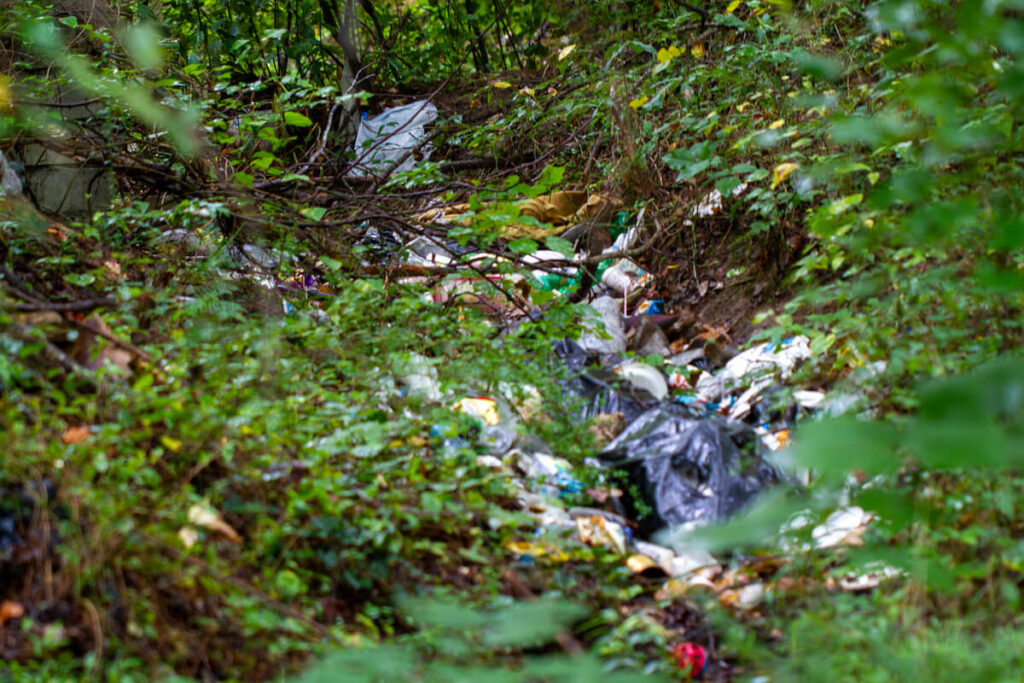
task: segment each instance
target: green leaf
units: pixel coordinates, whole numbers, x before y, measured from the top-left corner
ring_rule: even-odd
[[[277,159],[275,156],[267,152],[261,152],[254,155],[251,165],[259,169],[264,170],[268,169]]]
[[[808,75],[814,78],[831,81],[838,79],[842,74],[844,70],[843,64],[835,58],[821,55],[812,55],[802,48],[794,49],[791,55],[798,68]]]
[[[342,262],[332,258],[325,256],[321,256],[320,261],[329,269],[336,272],[340,270],[343,266]]]
[[[547,599],[547,600],[517,604],[488,618],[489,627],[484,634],[483,641],[493,647],[539,645],[553,640],[556,635],[586,614],[586,610],[578,605],[564,601]]]
[[[527,193],[528,196],[535,196],[550,191],[551,188],[562,182],[565,172],[565,167],[553,165],[547,165],[543,170],[531,193]]]
[[[408,614],[415,623],[425,626],[431,626],[454,630],[479,629],[485,628],[491,620],[492,616],[480,611],[445,601],[411,597],[399,599],[398,603],[401,609]]]
[[[243,172],[236,172],[232,177],[235,182],[244,187],[251,188],[254,182],[254,177],[250,174]]]
[[[312,125],[312,120],[299,112],[289,111],[284,113],[284,120],[286,125],[300,127],[308,127]]]
[[[895,426],[880,422],[864,422],[851,417],[844,416],[833,420],[823,420],[806,424],[796,431],[794,446],[788,451],[795,464],[800,467],[819,470],[825,475],[829,474],[841,476],[855,468],[869,473],[892,472],[900,466],[901,460],[894,451],[898,441]]]
[[[536,306],[542,306],[558,297],[556,293],[550,291],[534,289],[530,293],[531,302]]]
[[[572,259],[576,256],[571,243],[565,239],[555,236],[548,236],[545,240],[545,246],[550,250],[558,252],[568,259]]]
[[[806,507],[806,502],[789,500],[785,491],[775,490],[761,496],[754,505],[743,514],[727,522],[707,526],[692,530],[667,530],[655,536],[656,542],[675,547],[681,551],[685,548],[698,548],[713,552],[728,550],[760,544],[762,545],[778,535],[781,528],[795,514]]]
[[[716,187],[723,196],[724,197],[730,197],[733,191],[742,184],[742,181],[733,176],[728,176],[721,179],[716,183]]]
[[[96,279],[94,275],[90,273],[73,273],[69,274],[65,274],[64,279],[71,284],[82,287],[88,286],[96,281]]]
[[[329,209],[322,207],[306,207],[301,210],[301,214],[314,221],[320,221]]]
[[[148,23],[144,23],[130,28],[124,33],[123,42],[129,54],[139,68],[146,71],[150,71],[159,68],[163,61],[163,56],[160,44],[160,35],[154,26]]]
[[[538,249],[538,245],[536,241],[528,238],[520,238],[512,241],[508,243],[508,246],[511,251],[522,254],[530,254],[534,252]]]

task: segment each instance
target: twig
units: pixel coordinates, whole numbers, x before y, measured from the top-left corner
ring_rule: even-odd
[[[105,339],[117,346],[119,346],[145,360],[150,361],[150,354],[144,350],[126,341],[120,339],[113,335],[90,326],[71,317],[70,322],[81,330],[90,332]]]
[[[16,310],[29,312],[36,311],[50,311],[73,312],[115,305],[117,301],[115,297],[110,296],[64,303],[52,303],[44,299],[25,292],[21,292],[14,288],[15,282],[21,283],[20,279],[4,265],[0,264],[0,270],[8,284],[8,288],[21,297],[29,299],[32,303],[12,305]],[[94,328],[73,318],[69,318],[70,322],[80,329],[93,333],[130,352],[145,360],[150,360],[150,354],[144,350],[111,334]],[[75,367],[80,367],[72,359],[54,346],[53,351],[50,355],[68,370],[72,368],[61,358],[63,357]]]
[[[44,303],[43,299],[31,293],[27,284],[16,274],[4,264],[0,264],[0,274],[4,275],[4,280],[8,289],[22,298],[39,304]]]
[[[114,306],[118,300],[112,296],[106,296],[93,299],[88,299],[69,302],[53,303],[40,300],[34,303],[20,303],[13,306],[16,310],[27,312],[51,310],[49,311],[72,312],[91,310],[97,308]]]
[[[662,230],[659,222],[656,217],[653,219],[656,228],[650,239],[641,246],[619,251],[599,254],[587,257],[581,260],[572,261],[579,265],[591,265],[599,263],[607,259],[617,259],[637,255],[645,252],[651,249],[662,236]]]
[[[93,98],[76,102],[65,103],[53,102],[46,102],[37,100],[25,99],[20,99],[15,101],[15,105],[28,105],[55,108],[72,108],[88,106],[103,100],[99,97]]]
[[[442,133],[441,127],[434,127],[436,128],[414,145],[406,150],[385,168],[376,178],[369,191],[371,193],[376,192],[380,185],[386,182],[387,180],[396,169],[410,157],[432,141]]]

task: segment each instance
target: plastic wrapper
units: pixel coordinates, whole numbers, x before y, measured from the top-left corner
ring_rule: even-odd
[[[605,448],[601,455],[603,462],[626,472],[630,486],[622,500],[626,517],[637,520],[642,534],[648,535],[664,527],[689,523],[704,524],[723,519],[743,508],[763,489],[780,480],[775,468],[761,458],[756,436],[749,427],[706,415],[696,415],[682,406],[661,404],[633,419],[623,432]],[[640,501],[632,497],[631,492],[640,496]],[[644,508],[649,508],[649,514],[643,514]]]

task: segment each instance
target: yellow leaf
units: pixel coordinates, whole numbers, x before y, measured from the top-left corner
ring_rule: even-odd
[[[672,58],[677,57],[682,55],[682,52],[677,46],[673,45],[668,48],[668,52],[671,59]]]
[[[705,49],[702,43],[696,43],[691,49],[691,53],[695,58],[700,59],[704,58],[705,53]]]
[[[665,63],[670,61],[673,58],[668,49],[663,48],[659,49],[656,56],[658,61],[661,63]]]
[[[799,167],[799,164],[788,162],[776,166],[773,171],[771,189],[774,189]]]
[[[535,90],[531,88],[527,87],[522,87],[519,92],[526,95],[530,97],[535,97]]]
[[[161,444],[169,450],[173,452],[177,452],[181,450],[183,443],[178,440],[166,435],[161,435],[160,440]]]
[[[776,130],[782,127],[785,123],[784,119],[780,119],[773,122],[768,128],[772,130]]]
[[[506,81],[491,81],[490,84],[492,87],[500,89],[507,89],[512,87],[512,84]]]
[[[14,101],[8,78],[5,76],[0,76],[0,110],[7,111],[12,111]]]
[[[558,56],[558,60],[561,61],[567,58],[576,48],[576,44],[572,44],[565,47],[559,52]]]
[[[635,110],[641,107],[649,101],[649,97],[643,96],[644,97],[634,99],[630,101],[629,106]]]
[[[726,7],[726,14],[731,14],[742,4],[742,0],[734,0]]]

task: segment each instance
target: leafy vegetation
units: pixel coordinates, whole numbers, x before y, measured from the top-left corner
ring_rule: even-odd
[[[611,680],[680,675],[671,648],[686,639],[708,644],[711,680],[1019,679],[1024,512],[1021,502],[1021,159],[1024,9],[1014,0],[732,1],[691,3],[435,1],[167,2],[158,6],[18,2],[0,12],[6,79],[0,88],[5,149],[42,146],[74,165],[101,169],[88,194],[109,182],[113,201],[57,222],[24,197],[3,197],[0,397],[0,604],[0,652],[13,679],[102,679]],[[780,488],[731,524],[674,537],[688,546],[703,542],[727,559],[736,584],[764,583],[768,598],[754,609],[739,609],[717,588],[673,593],[633,575],[609,548],[583,546],[520,510],[518,483],[485,458],[496,439],[542,439],[590,486],[612,486],[583,462],[599,448],[561,384],[569,373],[550,348],[577,333],[586,310],[542,285],[524,257],[541,249],[573,253],[542,221],[519,216],[521,200],[579,188],[614,198],[656,227],[650,242],[635,254],[670,305],[754,340],[807,334],[815,357],[794,381],[849,398],[847,415],[805,420],[780,460],[810,484]],[[360,176],[352,143],[361,108],[376,111],[401,95],[438,101],[433,157],[410,171]],[[406,267],[386,234],[403,234],[488,254],[456,260],[474,273],[466,290]],[[854,504],[874,518],[854,546],[817,548],[813,530],[838,508]],[[495,398],[501,429],[452,407],[479,395]],[[425,209],[462,204],[465,219],[441,229],[422,218]],[[507,240],[510,223],[541,230]],[[850,591],[839,586],[873,574],[882,578]],[[569,503],[590,505],[589,492],[564,493]]]

